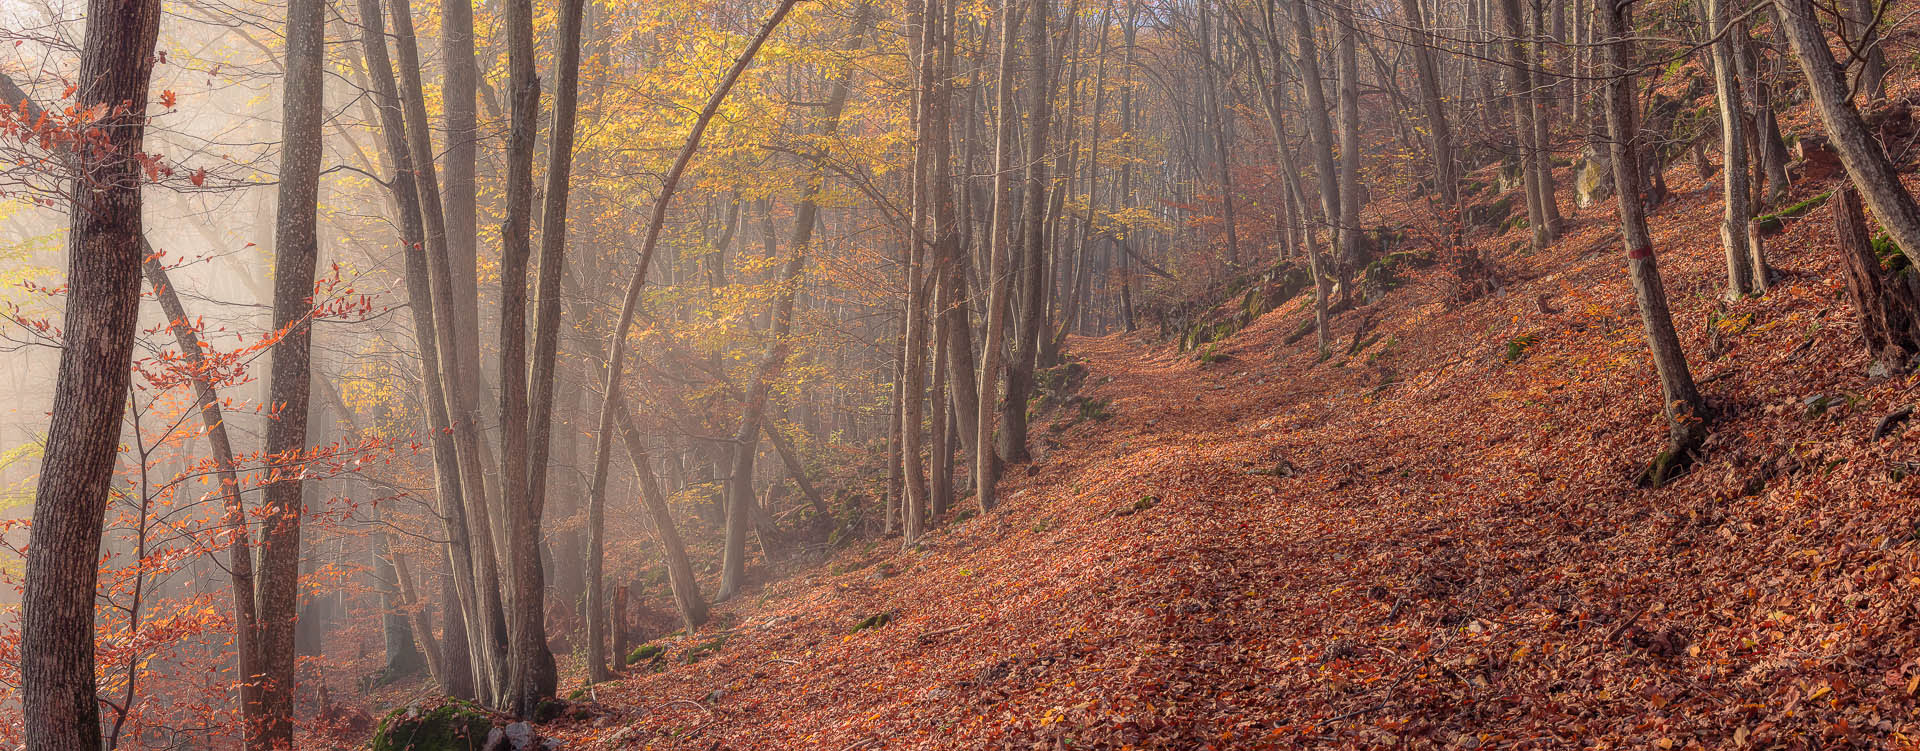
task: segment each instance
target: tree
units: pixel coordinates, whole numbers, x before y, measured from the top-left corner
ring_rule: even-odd
[[[266,748],[292,748],[296,640],[305,464],[311,379],[311,318],[319,240],[317,226],[322,140],[325,3],[320,0],[292,0],[288,3],[286,73],[284,88],[282,149],[276,217],[273,329],[279,339],[273,348],[267,399],[276,416],[268,425],[264,451],[276,464],[265,487],[265,508],[261,531],[258,603],[263,673],[258,679],[265,717],[258,741]]]
[[[1748,159],[1747,118],[1743,105],[1741,85],[1737,75],[1735,41],[1730,27],[1726,0],[1706,0],[1714,63],[1713,70],[1720,113],[1723,166],[1722,175],[1724,218],[1720,229],[1728,270],[1728,297],[1736,299],[1764,290],[1766,285],[1764,264],[1757,262],[1756,249],[1749,245],[1747,227],[1751,217]]]
[[[89,0],[75,104],[83,110],[100,106],[101,116],[89,125],[106,134],[101,148],[76,150],[72,164],[74,177],[69,210],[68,268],[65,334],[40,476],[36,487],[22,601],[21,644],[22,713],[27,745],[37,751],[97,751],[101,737],[95,685],[94,603],[101,534],[129,385],[141,282],[143,141],[160,11],[159,0]]]
[[[1010,178],[1014,137],[1013,108],[1013,56],[1016,48],[1018,16],[1016,0],[1002,0],[999,18],[1001,33],[996,87],[996,127],[991,217],[989,225],[987,283],[990,288],[980,364],[974,466],[976,498],[983,513],[997,506],[997,485],[1000,467],[994,441],[994,413],[998,408],[996,396],[1003,366],[1002,357],[1007,329],[1012,285],[1009,242],[1012,213]]]
[[[589,494],[589,517],[604,513],[606,477],[612,447],[611,442],[625,356],[627,335],[632,326],[672,197],[718,108],[759,51],[792,10],[796,0],[781,0],[744,50],[736,58],[698,114],[674,162],[664,178],[648,218],[635,271],[627,285],[617,323],[610,333],[602,404],[597,427],[594,463]],[[587,570],[589,624],[600,620],[603,607],[603,529],[598,525],[590,525]],[[605,661],[604,644],[598,638],[589,638],[588,665]]]
[[[1607,53],[1607,85],[1606,112],[1617,202],[1628,261],[1628,274],[1634,288],[1648,344],[1661,385],[1668,430],[1667,445],[1640,477],[1643,484],[1655,486],[1663,484],[1689,463],[1704,438],[1705,409],[1675,331],[1646,223],[1640,194],[1639,135],[1634,119],[1633,75],[1634,67],[1630,5],[1599,2],[1595,8]]]
[[[1920,264],[1920,208],[1905,188],[1886,153],[1868,129],[1850,96],[1839,64],[1834,59],[1815,17],[1811,0],[1779,0],[1780,19],[1796,60],[1808,79],[1813,101],[1841,162],[1870,209],[1909,260]]]

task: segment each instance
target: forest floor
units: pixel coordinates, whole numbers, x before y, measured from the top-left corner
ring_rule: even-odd
[[[1715,417],[1702,461],[1669,487],[1645,491],[1632,481],[1663,441],[1659,394],[1626,278],[1611,201],[1574,216],[1567,236],[1541,255],[1514,248],[1520,232],[1487,241],[1505,280],[1499,295],[1451,303],[1444,270],[1417,271],[1403,287],[1335,319],[1335,358],[1316,363],[1311,338],[1283,343],[1308,315],[1300,299],[1267,314],[1215,348],[1226,359],[1205,364],[1143,334],[1073,340],[1071,350],[1090,370],[1080,394],[1104,405],[1107,419],[1060,420],[1036,432],[1037,461],[1010,469],[1001,510],[950,518],[910,551],[878,539],[728,603],[701,633],[664,641],[661,659],[591,693],[594,715],[543,729],[579,748],[737,749],[1072,748],[1920,748],[1920,525],[1920,430],[1908,422],[1873,440],[1880,417],[1914,402],[1917,380],[1868,378],[1823,208],[1793,222],[1769,247],[1782,279],[1766,297],[1726,303],[1717,235],[1718,191],[1675,177],[1675,194],[1651,219],[1681,335]],[[1796,185],[1795,202],[1829,186]],[[855,630],[862,621],[885,612],[884,626]]]

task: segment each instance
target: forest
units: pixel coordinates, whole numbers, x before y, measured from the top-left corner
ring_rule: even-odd
[[[1881,0],[0,0],[0,582],[0,748],[429,751],[648,749],[1920,749],[1920,81],[1920,4]]]

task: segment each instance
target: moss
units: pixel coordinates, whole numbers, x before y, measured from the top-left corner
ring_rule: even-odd
[[[1871,241],[1871,247],[1883,268],[1888,271],[1897,273],[1911,266],[1911,263],[1899,245],[1887,234],[1883,232],[1874,236]]]
[[[638,664],[663,657],[666,651],[665,646],[649,643],[638,646],[628,655],[627,664],[631,665]]]
[[[700,661],[722,649],[728,640],[728,635],[723,634],[713,639],[696,645],[689,649],[683,658],[683,663],[692,664]]]
[[[872,615],[859,622],[851,629],[850,633],[855,634],[865,631],[884,627],[890,623],[894,616],[892,612],[888,611]]]
[[[376,730],[370,745],[370,751],[480,751],[493,724],[492,716],[476,705],[462,700],[449,699],[444,703],[429,710],[416,706],[396,708],[383,719]]]
[[[1801,202],[1772,213],[1755,218],[1758,229],[1764,234],[1773,234],[1782,230],[1786,220],[1800,217],[1821,206],[1831,197],[1832,191],[1826,191]]]
[[[1516,362],[1524,356],[1526,351],[1536,340],[1536,336],[1532,334],[1526,334],[1511,340],[1506,345],[1505,352],[1503,358],[1505,362],[1510,363]]]

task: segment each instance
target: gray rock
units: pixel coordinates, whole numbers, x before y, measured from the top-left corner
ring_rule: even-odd
[[[1591,145],[1584,148],[1575,169],[1575,191],[1576,205],[1581,208],[1586,208],[1605,200],[1613,196],[1614,182],[1611,160],[1611,155]]]
[[[512,751],[531,751],[535,743],[535,732],[531,725],[523,720],[507,725],[504,729],[504,734],[511,744]]]

